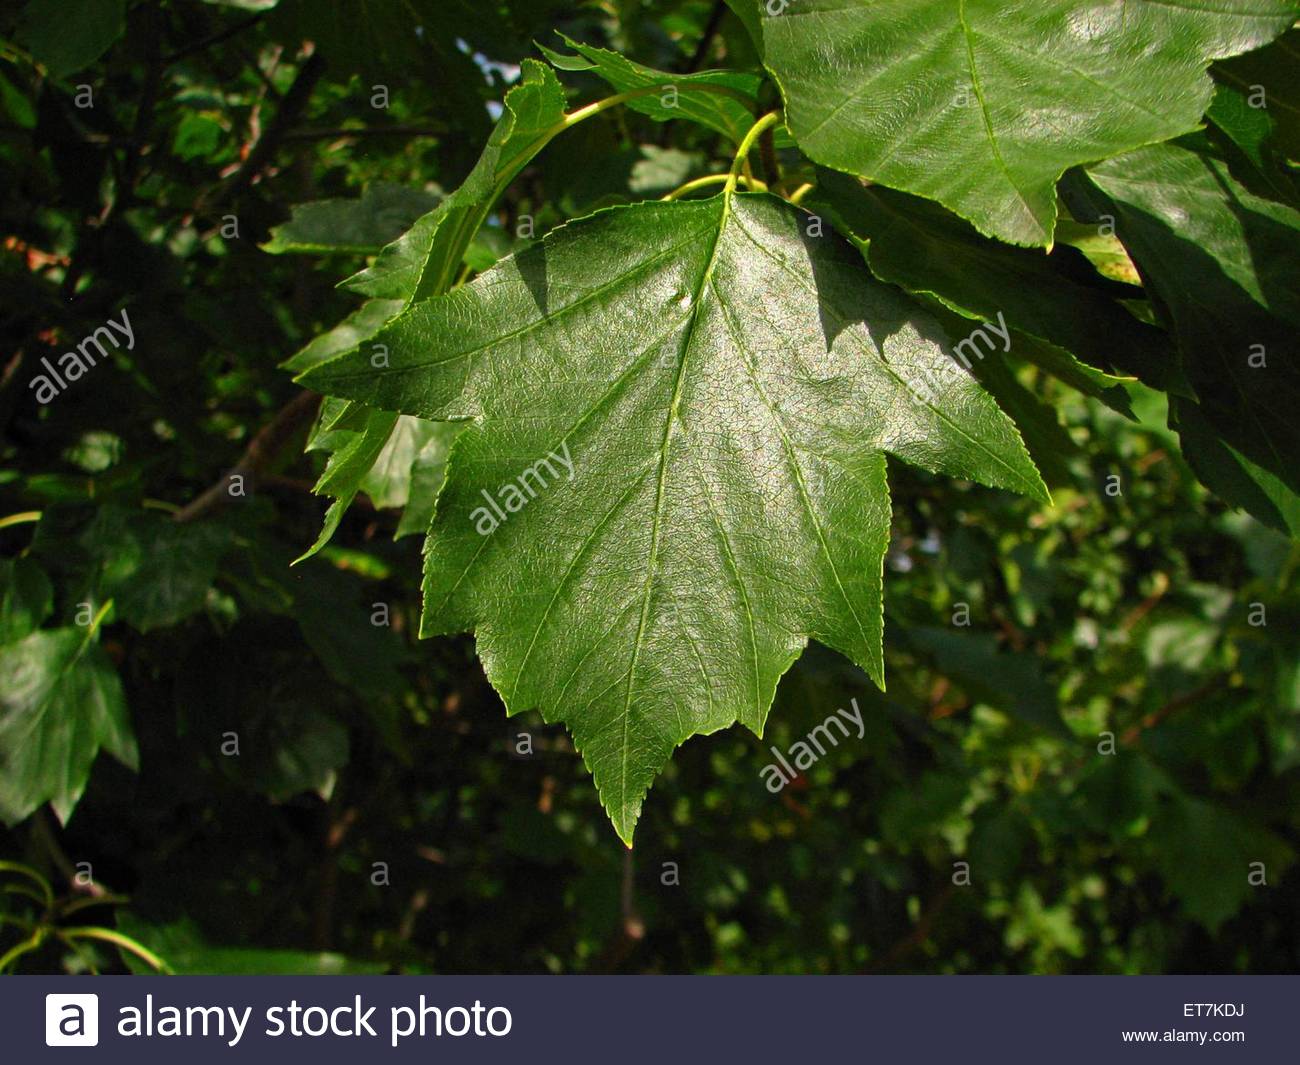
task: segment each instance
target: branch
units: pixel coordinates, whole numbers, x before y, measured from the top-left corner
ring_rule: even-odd
[[[1120,736],[1120,742],[1125,745],[1132,745],[1142,733],[1161,723],[1177,712],[1193,704],[1222,687],[1228,678],[1226,674],[1219,674],[1194,690],[1175,697],[1127,728]]]
[[[123,194],[116,199],[113,206],[120,210],[117,200],[125,200],[127,206],[133,198],[148,140],[153,127],[164,64],[159,55],[160,33],[158,8],[150,7],[146,18],[145,31],[148,62],[131,136],[131,142],[124,162],[123,183]]]
[[[879,973],[891,968],[897,963],[922,945],[928,938],[938,917],[952,898],[955,890],[955,885],[950,882],[933,897],[908,935],[893,945],[881,959],[869,966],[866,973]]]
[[[699,69],[708,55],[709,48],[718,29],[726,10],[725,0],[716,0],[703,30],[702,35],[695,49],[686,66],[686,73],[693,73]]]
[[[232,37],[255,25],[265,17],[265,12],[260,12],[241,22],[210,35],[188,46],[166,56],[162,60],[165,65],[169,65],[196,53],[203,51]]]
[[[306,128],[289,131],[283,138],[288,141],[394,135],[403,136],[440,136],[448,131],[446,126],[400,124],[380,127],[364,127]]]
[[[304,112],[316,85],[324,73],[325,63],[318,53],[313,53],[302,65],[289,89],[285,94],[274,119],[257,141],[239,168],[215,188],[200,198],[194,209],[196,215],[210,214],[253,182],[271,160],[282,142]]]
[[[92,879],[89,884],[80,884],[75,866],[60,844],[45,808],[43,807],[36,811],[32,821],[33,835],[45,850],[51,861],[67,881],[71,892],[81,893],[97,899],[112,895],[112,891]]]
[[[229,477],[239,475],[254,481],[267,468],[302,427],[314,419],[321,397],[315,393],[302,391],[253,437],[241,457],[228,473],[174,515],[174,520],[180,524],[192,521],[229,501]]]

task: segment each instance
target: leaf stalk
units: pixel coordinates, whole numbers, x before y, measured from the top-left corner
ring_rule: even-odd
[[[781,121],[783,115],[777,110],[766,114],[758,120],[741,141],[732,164],[724,190],[724,195],[730,196],[734,190],[752,148],[765,131],[773,127]]]

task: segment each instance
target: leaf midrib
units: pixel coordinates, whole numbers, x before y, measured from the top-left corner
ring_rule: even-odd
[[[679,350],[681,354],[660,448],[658,481],[652,526],[651,551],[643,593],[642,607],[628,672],[623,713],[623,729],[620,745],[620,808],[625,812],[627,804],[627,762],[629,746],[630,705],[636,670],[648,618],[650,598],[657,570],[667,466],[667,457],[673,426],[677,419],[691,346],[699,320],[702,296],[715,271],[723,231],[731,215],[731,204],[734,186],[730,182],[721,196],[721,214],[715,230],[708,261],[693,294],[689,318]]]

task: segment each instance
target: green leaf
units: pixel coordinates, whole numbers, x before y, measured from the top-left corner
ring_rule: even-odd
[[[47,511],[32,547],[53,573],[64,575],[71,603],[89,602],[93,608],[110,598],[114,601],[114,617],[144,632],[172,625],[203,609],[221,559],[231,544],[230,530],[215,522],[177,524],[168,515],[107,504],[97,509],[87,522],[79,510],[66,517]]]
[[[67,76],[93,63],[121,36],[125,28],[126,0],[29,0],[22,13],[16,34],[17,40],[56,78]]]
[[[173,625],[202,609],[207,593],[215,578],[218,563],[230,544],[227,531],[211,524],[178,525],[165,518],[157,521],[130,522],[135,532],[129,532],[121,543],[121,551],[105,564],[101,595],[113,595],[118,618],[129,623],[142,632]]]
[[[1007,713],[1021,721],[1063,739],[1070,739],[1073,735],[1061,719],[1060,710],[1053,687],[1043,675],[1039,662],[1034,656],[999,652],[997,638],[991,634],[962,632],[931,626],[914,626],[904,629],[904,641],[933,659],[938,670],[977,700]]]
[[[33,632],[20,641],[0,647],[0,675],[6,679],[0,691],[0,818],[11,826],[23,820],[48,801],[61,821],[66,822],[82,795],[94,760],[102,747],[129,768],[137,768],[138,752],[120,682],[107,656],[94,641],[93,629],[71,627]]]
[[[298,594],[307,581],[294,572],[302,583],[294,587],[294,610],[306,635],[323,637],[319,645],[326,654],[342,656],[322,662],[305,654],[289,628],[254,630],[251,625],[210,646],[197,645],[182,662],[174,695],[179,729],[222,776],[240,787],[280,802],[308,792],[328,797],[350,755],[350,732],[338,718],[325,671],[363,680],[365,667],[337,637],[344,628],[359,636],[361,624],[372,630],[364,639],[384,640],[386,633],[368,625],[364,615],[335,602],[335,612],[348,615],[345,620],[322,617],[318,596]],[[324,587],[336,587],[328,578],[344,576],[318,562],[310,576]],[[371,680],[379,681],[393,663],[379,662]],[[290,639],[285,646],[265,645],[270,633]],[[237,741],[237,753],[225,744]]]
[[[474,629],[488,675],[513,714],[534,708],[568,724],[621,838],[630,840],[646,790],[676,745],[739,721],[760,732],[778,679],[812,636],[843,652],[881,681],[881,569],[890,513],[884,451],[925,467],[1046,498],[1045,490],[1012,424],[945,352],[948,338],[918,306],[869,276],[856,250],[797,209],[770,196],[724,194],[707,200],[645,203],[604,211],[560,228],[461,289],[411,306],[377,336],[390,349],[390,365],[376,370],[361,352],[344,355],[302,375],[309,387],[424,418],[473,420],[456,439],[427,544],[423,636]],[[930,381],[928,399],[912,390]]]
[[[395,539],[411,534],[427,532],[434,515],[436,501],[445,479],[450,450],[463,425],[457,423],[433,422],[427,424],[433,427],[433,434],[416,454],[410,470],[408,498],[395,533]]]
[[[357,346],[364,340],[369,339],[401,310],[404,305],[402,300],[373,299],[368,301],[332,329],[314,339],[292,357],[281,364],[284,369],[300,372]]]
[[[1069,484],[1074,481],[1065,460],[1080,454],[1081,450],[1061,424],[1055,409],[1040,400],[1018,380],[1014,368],[1005,360],[993,358],[974,363],[972,372],[1005,413],[1014,421],[1034,462],[1048,485]],[[944,323],[950,334],[955,331]]]
[[[463,184],[432,211],[420,218],[401,238],[386,247],[371,266],[344,283],[347,287],[374,298],[416,300],[446,290],[454,279],[471,238],[478,229],[499,189],[524,167],[564,123],[565,94],[551,69],[538,61],[525,60],[520,81],[505,97],[503,112],[479,160]]]
[[[1131,0],[1083,5],[1076,0],[1039,0],[1011,3],[989,0],[796,0],[763,17],[764,61],[782,88],[788,124],[800,146],[814,161],[943,203],[983,232],[1015,244],[1051,246],[1057,211],[1054,185],[1066,169],[1194,130],[1210,101],[1213,81],[1205,74],[1210,61],[1259,47],[1290,27],[1298,12],[1290,0]]]
[[[402,415],[394,421],[360,403],[329,398],[323,404],[320,420],[305,450],[331,452],[328,468],[340,471],[327,483],[318,484],[317,491],[337,496],[320,537],[303,559],[317,553],[330,538],[358,490],[367,494],[376,508],[406,508],[395,532],[395,539],[416,532],[426,532],[445,473],[448,451],[461,426]],[[389,424],[388,435],[380,441],[378,435]]]
[[[1160,145],[1133,152],[1088,169],[1088,182],[1071,185],[1095,212],[1111,212],[1117,219],[1117,232],[1172,323],[1186,375],[1206,420],[1228,446],[1296,491],[1300,488],[1300,423],[1294,415],[1300,400],[1300,364],[1297,336],[1300,329],[1300,259],[1294,254],[1300,234],[1300,212],[1247,191],[1234,180],[1223,161],[1174,145]]]
[[[1230,86],[1218,85],[1206,117],[1232,141],[1245,154],[1256,168],[1263,171],[1269,164],[1264,155],[1265,145],[1273,135],[1273,125],[1266,111],[1251,107],[1245,96]]]
[[[260,247],[270,254],[313,253],[375,254],[406,231],[418,218],[435,207],[440,198],[437,194],[386,182],[376,182],[366,188],[359,199],[331,199],[294,205],[291,209],[291,221],[271,229],[271,239]]]
[[[360,487],[378,508],[399,508],[406,506],[410,495],[412,471],[418,455],[441,435],[441,424],[404,415],[398,418],[374,464],[362,479]]]
[[[398,668],[404,659],[404,645],[387,625],[375,625],[372,619],[373,603],[359,604],[359,578],[319,562],[302,572],[302,580],[295,582],[293,612],[308,643],[333,679],[372,700],[385,696],[399,696],[408,687]],[[346,753],[346,733],[342,733],[343,748]]]
[[[1275,147],[1275,127],[1266,109],[1252,106],[1247,97],[1230,85],[1218,84],[1207,115],[1212,127],[1206,134],[1217,143],[1228,142],[1222,147],[1234,175],[1255,193],[1295,206],[1300,200],[1295,182]],[[1234,156],[1234,150],[1245,159],[1245,166]]]
[[[5,644],[21,639],[38,628],[53,611],[51,584],[43,571],[32,559],[24,558],[0,560],[0,644]]]
[[[316,554],[330,540],[344,515],[385,446],[397,420],[397,414],[379,410],[367,410],[365,428],[353,434],[330,458],[323,474],[313,489],[315,493],[335,497],[327,510],[322,529],[314,544],[295,561],[301,562]]]
[[[704,161],[702,154],[674,148],[663,148],[647,144],[640,146],[639,153],[641,157],[633,166],[628,185],[629,190],[636,196],[650,197],[665,194],[683,184],[700,171]]]
[[[758,108],[758,91],[761,79],[758,75],[733,71],[711,71],[689,74],[674,74],[649,68],[628,59],[616,52],[576,42],[564,35],[558,34],[578,56],[566,56],[539,45],[541,50],[555,67],[568,71],[591,71],[620,93],[643,89],[656,91],[627,100],[627,107],[660,122],[687,119],[707,127],[738,143],[753,124]],[[711,91],[699,91],[699,85],[709,86]]]
[[[1300,27],[1288,31],[1267,47],[1215,64],[1213,71],[1216,78],[1237,90],[1247,107],[1258,111],[1270,120],[1273,142],[1281,154],[1293,160],[1300,160]]]
[[[1195,402],[1173,398],[1170,409],[1170,426],[1178,431],[1183,455],[1199,479],[1224,501],[1242,508],[1260,521],[1295,538],[1300,538],[1300,497],[1276,476],[1252,462],[1220,438]]]
[[[412,487],[417,488],[410,515],[403,513],[395,537],[426,530],[444,474],[447,451],[457,429],[450,425],[404,416],[392,421],[362,404],[326,399],[305,450],[331,452],[330,466],[340,471],[328,484],[320,483],[315,490],[337,496],[329,509],[319,538],[302,559],[316,553],[328,542],[358,491],[365,491],[376,507],[406,507],[412,500]],[[401,300],[370,300],[336,327],[316,339],[282,365],[288,369],[302,371],[356,347],[374,336],[404,306]],[[389,434],[380,441],[378,435],[387,424]],[[376,355],[383,349],[369,349]]]
[[[763,0],[726,0],[727,4],[742,24],[761,53],[762,43],[762,36],[760,6]]]
[[[8,71],[0,71],[0,112],[18,128],[30,130],[36,126],[37,120],[35,107],[30,95],[30,89],[19,88],[12,79],[13,75]]]
[[[1058,220],[1056,235],[1058,242],[1075,248],[1081,252],[1104,278],[1131,286],[1141,286],[1141,278],[1119,239],[1096,226],[1091,226],[1066,218]]]
[[[1103,281],[1074,248],[1059,248],[1050,255],[988,241],[958,217],[930,202],[882,187],[866,187],[852,178],[824,170],[819,172],[818,200],[808,205],[815,210],[823,199],[831,215],[861,242],[874,275],[916,293],[932,295],[958,313],[979,320],[1003,320],[1014,329],[1040,339],[1046,344],[1024,346],[1012,341],[1012,349],[1066,380],[1070,384],[1131,417],[1128,398],[1118,380],[1079,360],[1157,375],[1172,356],[1163,333],[1138,321],[1108,293]]]
[[[1255,822],[1242,819],[1210,803],[1178,793],[1163,802],[1151,825],[1151,855],[1163,878],[1188,915],[1214,933],[1223,922],[1240,910],[1254,890],[1250,876],[1255,863],[1262,863],[1270,878],[1279,877],[1293,863],[1295,855],[1285,842]]]

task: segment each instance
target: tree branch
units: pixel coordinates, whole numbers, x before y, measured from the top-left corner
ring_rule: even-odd
[[[876,962],[867,968],[866,973],[879,973],[891,969],[901,960],[925,943],[933,929],[934,924],[953,896],[956,886],[950,882],[941,889],[928,903],[914,927],[905,937],[896,943]]]
[[[255,25],[265,17],[265,13],[261,12],[250,17],[241,22],[212,34],[194,43],[164,57],[162,61],[165,65],[170,65],[193,54],[203,51],[217,44],[221,43]]]
[[[725,0],[716,0],[696,47],[686,66],[686,73],[692,73],[698,70],[708,56],[709,48],[718,29],[726,10]]]
[[[254,436],[236,464],[219,480],[174,515],[174,520],[179,523],[187,523],[230,501],[229,478],[238,475],[253,481],[269,466],[300,429],[314,419],[321,397],[315,393],[302,391]]]
[[[253,182],[271,160],[282,142],[304,112],[316,85],[324,73],[325,63],[318,53],[313,53],[302,65],[289,89],[285,94],[274,119],[258,139],[239,168],[216,187],[200,198],[193,211],[197,215],[211,214]]]
[[[1173,698],[1126,729],[1120,736],[1120,742],[1125,745],[1132,745],[1142,733],[1161,723],[1177,712],[1193,704],[1222,687],[1227,679],[1227,674],[1219,674],[1197,688]]]

